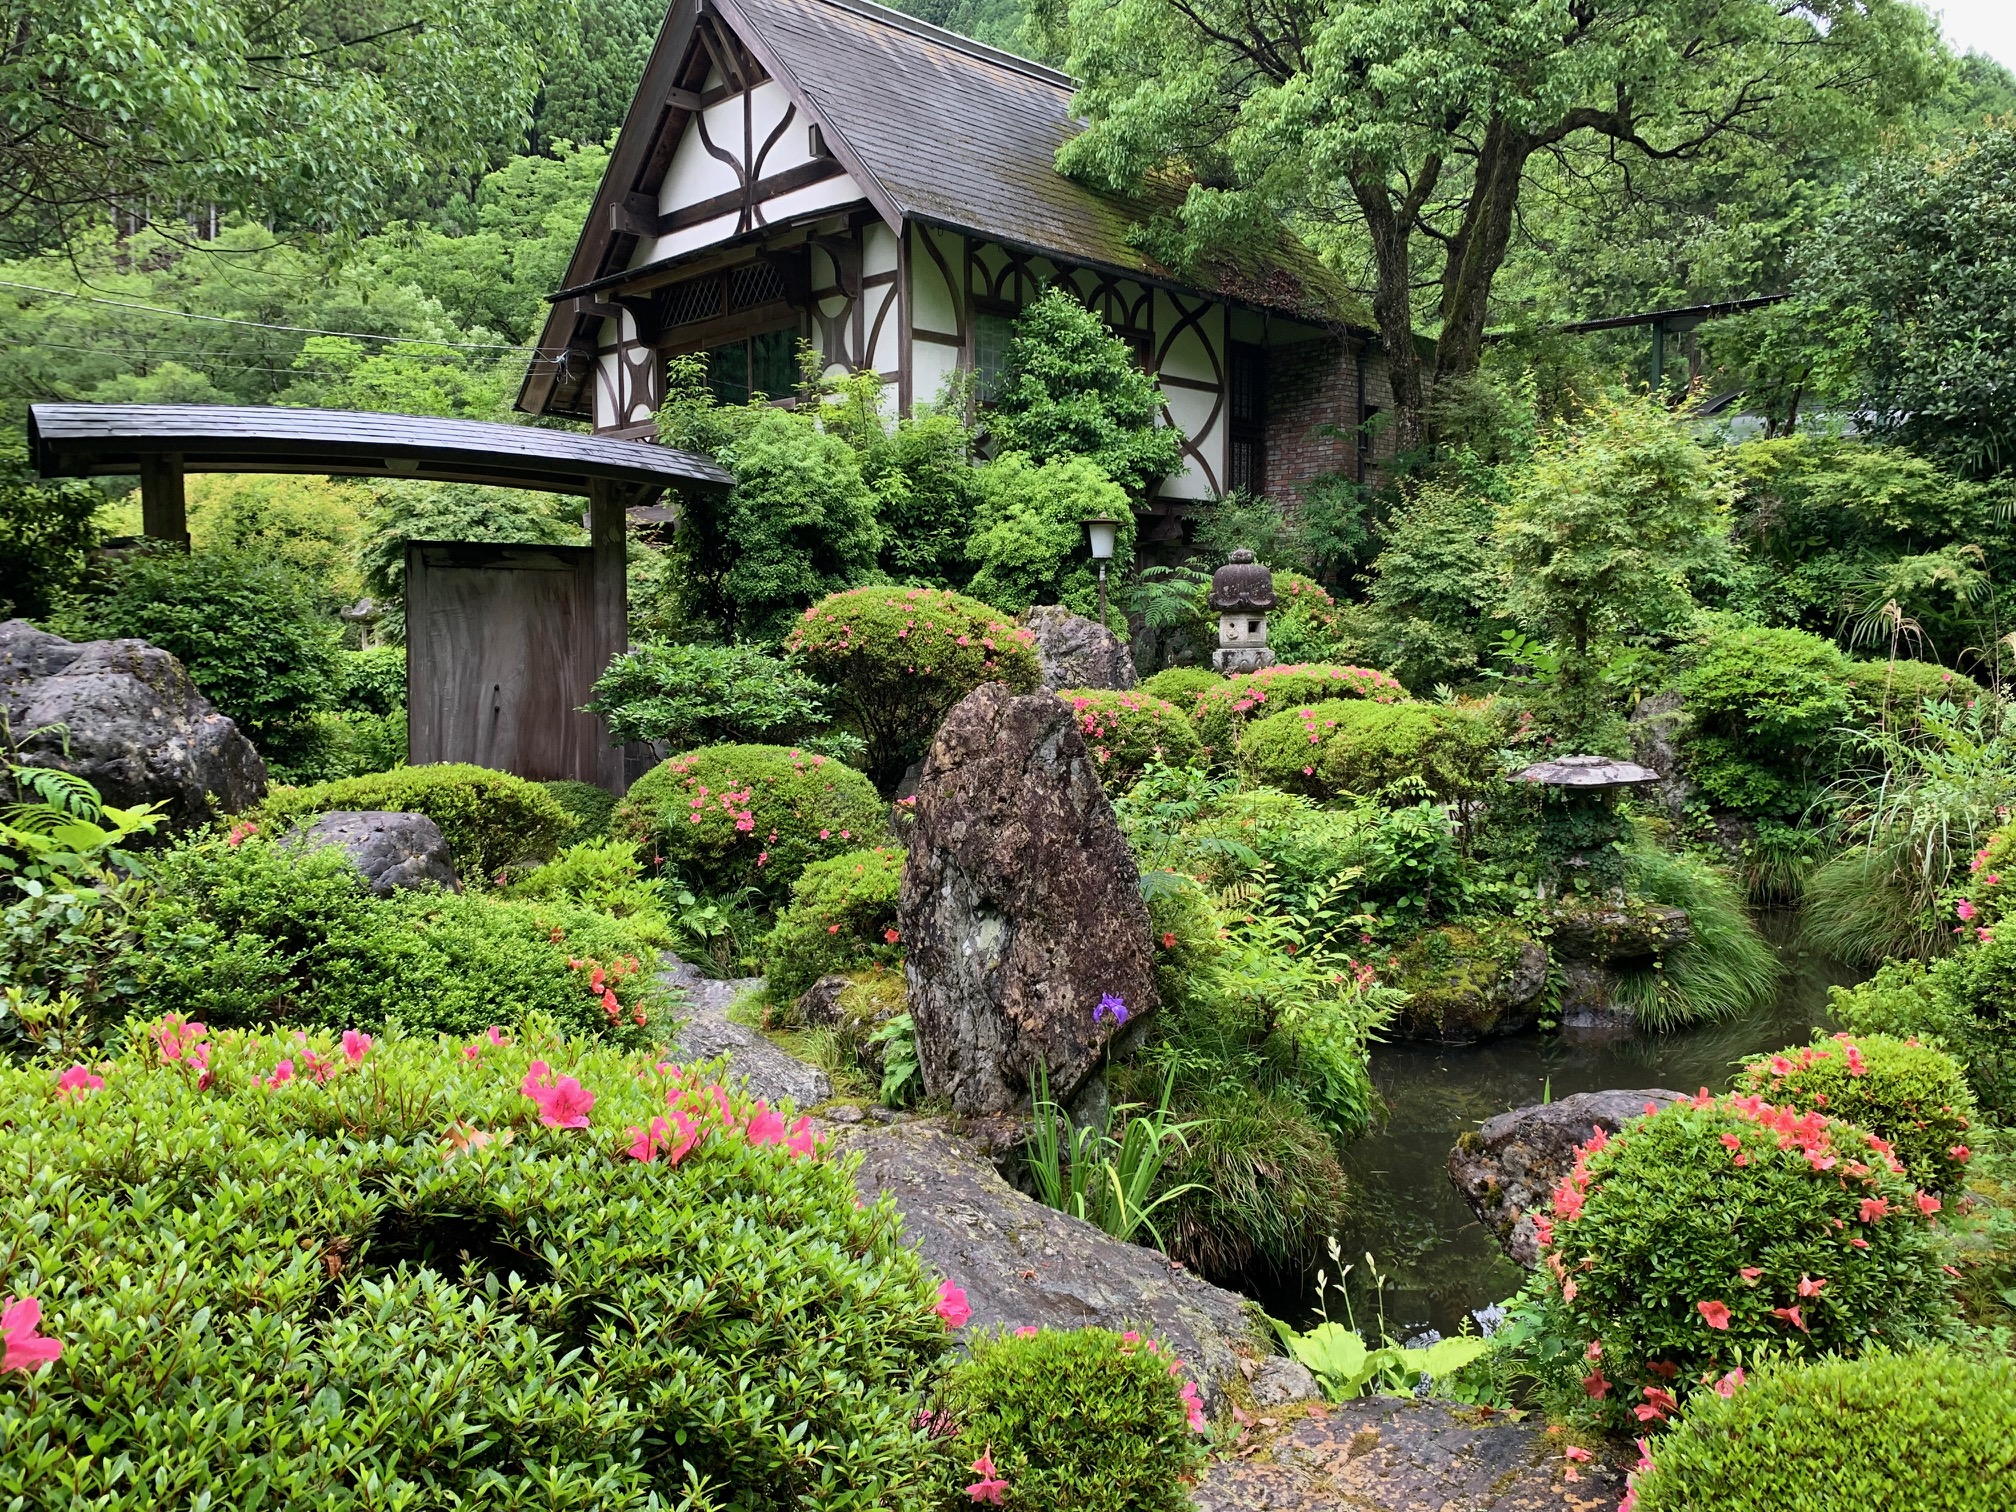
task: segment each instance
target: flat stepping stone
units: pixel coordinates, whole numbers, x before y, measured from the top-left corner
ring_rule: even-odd
[[[721,980],[706,978],[690,964],[667,952],[661,982],[684,995],[683,1022],[673,1049],[675,1059],[691,1062],[727,1056],[729,1080],[745,1082],[748,1093],[775,1105],[787,1099],[799,1110],[808,1109],[832,1097],[832,1082],[823,1070],[793,1057],[769,1041],[759,1030],[728,1020],[726,1010],[741,993],[762,987],[762,977]]]

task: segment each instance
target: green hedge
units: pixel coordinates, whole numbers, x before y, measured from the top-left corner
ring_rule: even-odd
[[[1883,722],[1886,715],[1892,727],[1915,727],[1920,706],[1927,701],[1945,701],[1962,705],[1979,698],[1984,690],[1973,679],[1937,664],[1906,660],[1892,662],[1874,661],[1852,663],[1847,672],[1854,714],[1861,721],[1874,726]]]
[[[1197,765],[1201,760],[1201,747],[1187,717],[1176,706],[1154,695],[1132,690],[1073,689],[1059,694],[1070,705],[1102,783],[1111,794],[1129,790],[1148,765],[1157,761],[1177,768]]]
[[[1285,709],[1249,724],[1239,742],[1240,769],[1249,780],[1326,801],[1342,795],[1371,796],[1404,779],[1418,778],[1434,796],[1445,798],[1477,791],[1491,780],[1498,768],[1498,734],[1488,721],[1460,707],[1332,700]]]
[[[596,784],[572,780],[547,780],[537,784],[565,810],[576,826],[569,837],[576,840],[596,839],[607,834],[617,800],[615,795]]]
[[[1387,674],[1372,669],[1316,663],[1279,665],[1254,673],[1218,679],[1216,685],[1198,694],[1187,710],[1208,759],[1218,766],[1230,766],[1236,758],[1240,735],[1246,724],[1295,705],[1328,699],[1365,699],[1383,703],[1406,701],[1406,690]]]
[[[1698,1393],[1675,1428],[1652,1446],[1652,1465],[1634,1476],[1635,1512],[1875,1512],[2004,1512],[2016,1504],[2016,1365],[2005,1358],[1971,1358],[1942,1350],[1776,1366],[1753,1373],[1727,1396]]]
[[[1188,715],[1199,695],[1222,684],[1226,678],[1210,668],[1191,666],[1175,666],[1163,670],[1141,681],[1138,686],[1139,691],[1173,704]]]
[[[2016,998],[2016,943],[1998,939],[1970,947],[1930,965],[1921,961],[1887,961],[1866,983],[1831,990],[1829,1010],[1834,1019],[1856,1034],[1885,1034],[1901,1039],[1919,1038],[1938,1045],[1959,1060],[1980,1110],[1999,1121],[2016,1119]]]
[[[334,811],[380,811],[421,813],[434,820],[447,840],[459,876],[466,882],[482,882],[514,864],[546,861],[575,826],[568,810],[539,784],[507,773],[467,764],[444,763],[410,767],[307,786],[274,789],[250,816],[264,834],[275,836],[299,820]]]
[[[847,852],[807,866],[792,885],[790,901],[758,948],[768,986],[779,999],[793,1000],[826,974],[846,972],[875,964],[893,966],[903,956],[896,928],[896,911],[905,854],[901,848],[885,846]]]
[[[697,888],[715,893],[750,887],[780,900],[808,864],[877,842],[887,834],[887,806],[862,774],[830,758],[786,747],[724,744],[674,756],[638,780],[616,810],[610,831]]]
[[[509,1509],[784,1508],[926,1512],[942,1483],[944,1456],[919,1424],[923,1384],[949,1342],[936,1294],[886,1201],[860,1207],[848,1172],[774,1117],[693,1077],[681,1106],[677,1070],[534,1031],[516,1042],[356,1041],[193,1031],[136,1024],[130,1049],[66,1096],[49,1066],[0,1068],[0,1200],[10,1217],[6,1294],[36,1300],[61,1357],[0,1387],[0,1504],[132,1512],[178,1506]],[[680,1116],[695,1123],[696,1142],[681,1154],[676,1128],[652,1151],[639,1136]]]

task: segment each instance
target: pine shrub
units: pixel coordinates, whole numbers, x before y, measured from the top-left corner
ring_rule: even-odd
[[[1248,722],[1303,703],[1328,699],[1364,699],[1382,703],[1405,702],[1406,689],[1387,674],[1372,669],[1316,663],[1278,665],[1253,673],[1218,679],[1216,685],[1199,694],[1187,710],[1207,758],[1216,766],[1231,766],[1236,758],[1240,734]]]
[[[1778,1355],[1860,1354],[1874,1347],[1907,1347],[1948,1337],[1957,1329],[1957,1310],[1942,1266],[1948,1250],[1934,1223],[1940,1200],[1916,1188],[1873,1135],[1821,1115],[1774,1107],[1757,1096],[1716,1098],[1704,1092],[1583,1144],[1541,1224],[1542,1253],[1569,1332],[1589,1345],[1590,1374],[1583,1387],[1616,1421],[1666,1422],[1680,1400],[1711,1386],[1736,1368]]]
[[[887,829],[887,807],[864,776],[831,758],[786,747],[724,744],[672,757],[638,780],[616,810],[611,831],[701,891],[728,892],[751,886],[766,897],[781,899],[807,865],[882,839]]]
[[[1073,712],[1104,787],[1114,795],[1130,789],[1148,765],[1156,762],[1175,767],[1192,767],[1201,761],[1201,747],[1187,717],[1173,704],[1137,690],[1074,689],[1059,693]]]
[[[938,1393],[932,1424],[951,1435],[958,1482],[946,1499],[947,1507],[967,1507],[987,1498],[970,1488],[997,1479],[1003,1505],[1091,1512],[1187,1512],[1188,1486],[1203,1468],[1202,1419],[1184,1364],[1153,1339],[1092,1328],[1068,1331],[1043,1328],[975,1338],[971,1357],[953,1368]]]
[[[1481,790],[1497,771],[1498,735],[1486,720],[1462,708],[1425,704],[1384,704],[1362,701],[1328,700],[1285,708],[1248,725],[1238,744],[1241,767],[1247,779],[1323,801],[1347,795],[1371,797],[1400,782],[1415,778],[1439,799]]]
[[[1639,1512],[1832,1512],[1860,1508],[1897,1512],[2000,1512],[2016,1503],[2016,1364],[2005,1358],[1974,1358],[1940,1349],[1798,1365],[1774,1364],[1752,1374],[1727,1395],[1698,1392],[1675,1427],[1651,1447],[1650,1463],[1634,1475],[1632,1506]]]
[[[937,1296],[886,1201],[859,1207],[848,1171],[775,1115],[688,1072],[537,1030],[471,1042],[205,1032],[171,1019],[134,1027],[125,1054],[63,1078],[47,1065],[0,1068],[0,1198],[11,1218],[6,1293],[40,1303],[40,1334],[60,1344],[60,1356],[0,1390],[0,1501],[21,1508],[283,1507],[551,1508],[585,1512],[784,1507],[925,1512],[943,1482],[943,1453],[918,1424],[923,1382],[948,1344]]]
[[[316,815],[341,811],[412,812],[427,815],[441,830],[460,878],[478,884],[513,864],[546,861],[574,828],[569,811],[539,784],[508,773],[467,764],[444,763],[409,767],[301,787],[273,789],[250,817],[262,834],[275,838],[298,821],[311,822]]]
[[[1856,1035],[1845,1033],[1747,1061],[1737,1079],[1736,1091],[1759,1094],[1773,1104],[1822,1114],[1868,1131],[1888,1143],[1914,1183],[1936,1191],[1956,1191],[1964,1187],[1966,1150],[1977,1109],[1960,1065],[1950,1056],[1932,1047],[1882,1034]]]
[[[848,972],[876,964],[892,967],[902,956],[896,928],[896,911],[905,853],[898,847],[886,846],[851,851],[808,865],[792,885],[790,901],[759,948],[768,986],[780,1000],[795,999],[826,974]]]

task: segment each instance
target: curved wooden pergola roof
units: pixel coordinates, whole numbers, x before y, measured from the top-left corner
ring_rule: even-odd
[[[43,403],[31,406],[28,426],[34,466],[44,477],[142,474],[158,472],[275,472],[398,477],[492,485],[585,496],[607,484],[641,504],[664,489],[716,491],[731,486],[730,474],[705,456],[665,447],[518,425],[384,413],[253,406]]]

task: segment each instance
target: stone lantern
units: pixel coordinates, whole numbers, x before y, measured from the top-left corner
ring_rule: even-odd
[[[1579,888],[1585,885],[1599,891],[1612,891],[1623,884],[1623,862],[1616,845],[1624,836],[1624,825],[1613,800],[1620,790],[1657,783],[1660,774],[1633,762],[1591,755],[1571,755],[1540,761],[1517,773],[1515,779],[1542,787],[1546,791],[1538,859],[1554,880]]]
[[[1274,664],[1276,657],[1267,645],[1266,614],[1275,604],[1271,570],[1258,563],[1252,550],[1240,548],[1233,552],[1229,561],[1215,572],[1207,602],[1219,617],[1219,645],[1212,658],[1215,669],[1226,675],[1253,672]]]

